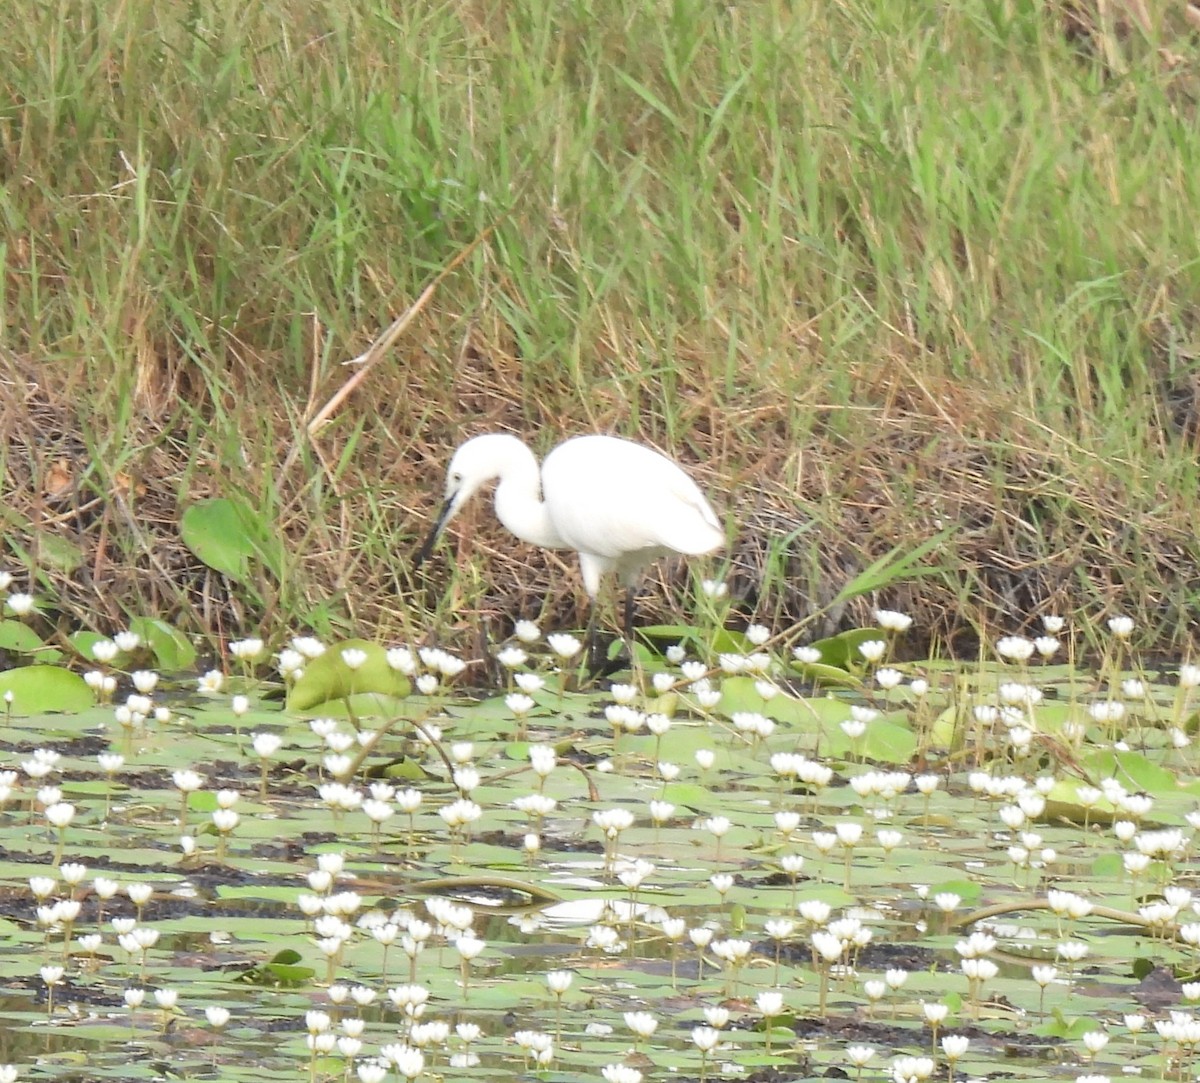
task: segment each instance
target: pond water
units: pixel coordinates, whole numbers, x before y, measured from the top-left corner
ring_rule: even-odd
[[[534,646],[523,669],[546,682],[523,702],[502,694],[459,694],[445,674],[429,695],[390,683],[381,691],[353,666],[315,709],[237,660],[205,696],[160,684],[136,718],[108,704],[24,715],[18,702],[0,727],[9,777],[0,822],[1,1061],[36,1079],[475,1078],[600,1079],[1014,1076],[1055,1079],[1124,1074],[1191,1076],[1200,922],[1191,896],[1197,811],[1195,713],[1174,679],[1129,686],[1137,670],[1083,675],[1046,663],[905,667],[898,685],[882,691],[877,672],[863,664],[846,690],[814,690],[788,658],[687,669],[648,657],[641,689],[561,688],[560,660]],[[338,671],[337,644],[313,670]]]

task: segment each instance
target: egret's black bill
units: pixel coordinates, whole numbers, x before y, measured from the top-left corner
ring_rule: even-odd
[[[452,499],[447,499],[442,506],[435,522],[427,538],[415,555],[413,562],[414,570],[422,566],[430,556],[438,538],[450,516],[453,504]]]

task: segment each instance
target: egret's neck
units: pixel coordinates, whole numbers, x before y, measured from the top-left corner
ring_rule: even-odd
[[[522,446],[523,456],[511,459],[506,463],[495,492],[494,503],[497,517],[509,531],[525,542],[544,548],[569,548],[556,531],[541,496],[540,475],[537,462],[532,453]]]

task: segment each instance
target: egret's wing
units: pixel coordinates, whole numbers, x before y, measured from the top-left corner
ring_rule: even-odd
[[[678,465],[651,449],[629,441],[605,436],[588,436],[571,439],[554,450],[543,465],[542,478],[545,501],[556,530],[572,548],[612,559],[643,551],[670,550],[691,555],[709,552],[724,543],[724,533],[713,511],[697,485]]]

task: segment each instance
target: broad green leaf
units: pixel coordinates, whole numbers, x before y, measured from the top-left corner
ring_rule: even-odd
[[[1103,1024],[1094,1018],[1085,1016],[1069,1016],[1057,1007],[1047,1021],[1034,1027],[1035,1032],[1041,1035],[1071,1040],[1077,1040],[1087,1033],[1104,1029]]]
[[[867,724],[866,732],[862,740],[864,753],[869,760],[887,764],[898,765],[908,764],[917,748],[917,737],[907,725],[887,718],[877,718]]]
[[[722,697],[718,707],[722,715],[727,718],[738,712],[758,712],[777,721],[789,723],[807,731],[849,717],[849,709],[845,703],[824,695],[810,697],[796,696],[782,691],[766,700],[757,689],[755,680],[748,677],[729,677],[721,684]]]
[[[289,710],[314,713],[329,713],[325,705],[332,709],[349,697],[373,694],[402,698],[411,693],[411,682],[387,663],[385,648],[360,638],[330,645],[324,653],[307,664],[302,675],[289,689],[287,705]],[[363,651],[367,656],[364,665],[352,670],[343,659],[343,652],[348,650]]]
[[[1076,704],[1065,702],[1054,702],[1044,701],[1037,706],[1034,714],[1038,730],[1045,733],[1057,734],[1062,732],[1064,726],[1069,722],[1079,722],[1085,720],[1085,712]]]
[[[1082,761],[1091,776],[1099,780],[1114,778],[1130,791],[1145,791],[1153,795],[1174,791],[1178,783],[1176,773],[1153,762],[1142,753],[1131,751],[1116,752],[1110,749],[1097,749],[1083,757]]]
[[[929,886],[928,897],[931,901],[939,894],[953,894],[959,896],[964,906],[976,906],[980,901],[982,894],[981,886],[976,880],[949,879]]]
[[[404,757],[379,766],[372,767],[368,777],[382,777],[394,780],[409,782],[416,781],[428,777],[427,773],[420,763],[408,757]]]
[[[665,788],[665,798],[677,806],[680,811],[691,811],[700,812],[710,809],[712,802],[712,792],[710,788],[697,784],[678,782],[673,782]]]
[[[1125,872],[1121,854],[1114,852],[1107,852],[1098,856],[1091,864],[1091,874],[1100,882],[1116,883],[1124,876]]]
[[[240,983],[258,985],[267,988],[283,987],[282,988],[296,987],[310,983],[316,976],[316,969],[302,963],[300,954],[291,949],[287,949],[278,953],[270,960],[243,972],[237,979]]]
[[[68,638],[70,644],[84,661],[90,666],[95,664],[95,658],[92,649],[97,642],[108,639],[108,636],[89,630],[79,630],[71,634]]]
[[[959,715],[958,708],[951,706],[938,712],[934,718],[929,730],[929,737],[932,747],[939,749],[950,748],[955,740]]]
[[[846,631],[834,636],[815,641],[805,646],[820,652],[820,665],[844,671],[859,670],[865,665],[865,660],[858,649],[863,643],[885,639],[885,633],[878,629],[860,629]]]
[[[1078,794],[1079,789],[1091,784],[1077,778],[1064,778],[1057,780],[1046,796],[1045,817],[1049,819],[1063,819],[1082,824],[1086,820],[1091,823],[1102,824],[1112,823],[1115,808],[1108,799],[1102,796],[1087,807],[1080,800]]]
[[[158,668],[168,673],[180,673],[191,668],[195,663],[198,651],[186,635],[163,620],[150,617],[135,617],[130,622],[130,630],[138,634],[153,653]]]
[[[43,646],[44,642],[34,630],[19,620],[3,619],[0,623],[0,649],[28,655]]]
[[[296,885],[251,884],[253,885],[219,885],[216,894],[221,899],[249,899],[272,900],[290,905],[295,903],[297,895],[301,889]]]
[[[856,676],[837,666],[818,663],[806,663],[795,659],[790,666],[805,679],[816,685],[838,688],[860,688],[863,682]]]
[[[215,498],[191,505],[184,511],[180,525],[180,536],[193,554],[209,567],[238,582],[244,581],[249,573],[251,560],[262,557],[263,529],[244,502],[223,498]]]
[[[56,666],[46,665],[32,665],[0,672],[0,696],[12,695],[11,706],[7,709],[14,715],[26,716],[46,712],[59,712],[80,711],[92,706],[94,695],[78,674]]]

